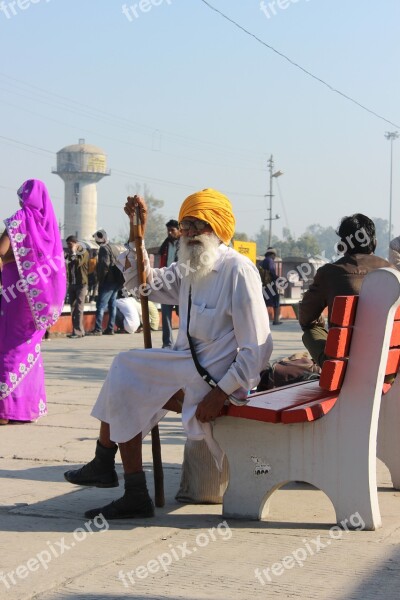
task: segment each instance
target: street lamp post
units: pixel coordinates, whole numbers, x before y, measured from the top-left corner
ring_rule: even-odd
[[[392,218],[392,185],[393,163],[393,141],[399,137],[399,133],[396,131],[392,132],[385,132],[386,139],[390,141],[390,181],[389,204],[389,245],[391,240]]]
[[[271,247],[272,241],[272,221],[280,218],[279,214],[276,214],[274,218],[272,215],[272,203],[273,195],[272,191],[273,187],[273,178],[277,178],[283,174],[283,172],[279,170],[274,173],[274,164],[273,155],[271,155],[268,161],[269,175],[269,194],[265,195],[269,198],[269,209],[268,207],[269,217],[265,220],[269,221],[268,243],[268,247]]]

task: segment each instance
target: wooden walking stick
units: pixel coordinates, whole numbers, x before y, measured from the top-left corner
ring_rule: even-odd
[[[151,431],[153,466],[153,471],[155,490],[155,507],[163,507],[165,503],[163,469],[162,463],[160,438],[158,424]],[[139,207],[136,203],[133,221],[133,228],[136,252],[137,254],[137,265],[140,284],[143,290],[146,283],[146,276],[142,246],[143,236],[143,230]],[[140,297],[142,312],[142,320],[144,343],[144,348],[152,348],[151,334],[149,316],[148,297],[141,292]]]

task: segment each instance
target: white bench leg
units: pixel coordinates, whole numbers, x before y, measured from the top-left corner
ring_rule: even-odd
[[[333,486],[328,482],[319,486],[317,485],[330,499],[334,507],[336,515],[336,521],[338,525],[345,529],[352,529],[375,530],[382,526],[377,494],[376,483],[368,484],[368,477],[354,477],[352,482],[344,473],[340,480],[340,485]],[[363,468],[368,468],[365,464]]]
[[[378,458],[383,461],[389,470],[392,479],[393,487],[400,490],[400,377],[398,376],[391,389],[382,399],[379,419],[377,453]]]
[[[267,516],[269,509],[269,500],[273,492],[286,483],[277,469],[272,472],[265,449],[270,444],[263,444],[262,441],[266,435],[274,437],[272,432],[278,432],[279,426],[275,426],[266,433],[265,424],[253,421],[224,417],[219,419],[214,427],[214,435],[227,455],[229,470],[229,484],[223,498],[223,513],[224,517],[258,520]]]
[[[364,524],[363,529],[374,530],[381,526],[381,520],[378,499],[376,475],[376,445],[370,441],[376,434],[377,419],[371,423],[360,417],[351,421],[348,403],[343,402],[341,407],[335,406],[331,413],[307,426],[313,431],[302,440],[300,435],[301,429],[296,430],[292,436],[297,441],[297,452],[303,451],[310,460],[316,462],[309,468],[306,464],[304,480],[314,485],[328,496],[332,503],[335,511],[337,524],[350,528],[353,520],[356,524],[356,529],[361,518]]]

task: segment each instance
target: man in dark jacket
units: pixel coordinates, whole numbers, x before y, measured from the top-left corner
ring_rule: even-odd
[[[263,261],[261,265],[263,274],[262,278],[264,299],[267,307],[270,306],[273,308],[273,325],[280,325],[283,323],[280,319],[280,298],[279,291],[276,284],[277,276],[275,264],[276,251],[273,247],[268,247]]]
[[[313,282],[299,305],[299,323],[303,330],[303,343],[316,363],[321,366],[326,358],[324,352],[327,333],[322,313],[328,306],[328,326],[330,326],[330,317],[335,296],[340,295],[359,295],[363,279],[367,273],[378,268],[393,266],[388,261],[373,254],[376,247],[376,241],[375,226],[372,220],[362,214],[358,213],[344,218],[336,232],[340,239],[337,245],[337,251],[341,256],[336,262],[323,265],[317,272]]]
[[[71,312],[73,331],[68,337],[74,339],[80,338],[84,337],[85,333],[83,322],[84,306],[88,288],[88,269],[89,255],[88,251],[81,246],[75,236],[71,235],[66,239],[68,249],[66,256],[69,301],[71,306]]]
[[[117,294],[122,285],[114,276],[112,266],[116,258],[113,254],[113,249],[111,245],[108,241],[107,233],[101,229],[96,232],[93,237],[99,245],[99,249],[97,265],[98,295],[96,305],[96,315],[95,328],[90,335],[113,335],[116,316],[116,306]],[[105,310],[108,306],[108,323],[106,328],[103,332],[102,325]]]
[[[167,267],[177,260],[177,254],[179,247],[179,240],[180,234],[178,221],[172,219],[166,223],[168,236],[167,237],[162,244],[159,251],[160,257],[160,267]],[[173,345],[172,322],[172,314],[174,307],[178,315],[179,313],[179,307],[166,304],[161,304],[162,322],[162,348],[171,348]]]

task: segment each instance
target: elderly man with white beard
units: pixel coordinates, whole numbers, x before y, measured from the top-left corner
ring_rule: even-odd
[[[143,199],[137,196],[128,199],[124,209],[130,220],[130,244],[125,259],[126,288],[137,293],[146,293],[153,302],[180,305],[180,319],[178,335],[173,349],[137,349],[120,353],[114,360],[92,412],[101,422],[94,460],[79,469],[65,472],[65,479],[73,484],[101,487],[117,487],[118,479],[115,469],[115,455],[119,446],[124,472],[125,494],[104,507],[88,510],[84,517],[93,518],[101,513],[105,519],[140,518],[154,516],[154,506],[148,492],[142,464],[142,439],[167,412],[166,398],[170,398],[181,388],[184,392],[182,423],[189,439],[205,440],[219,468],[222,464],[223,453],[212,435],[212,423],[227,403],[245,403],[249,390],[257,385],[260,373],[269,359],[272,351],[272,339],[258,271],[251,261],[228,246],[235,230],[235,221],[230,200],[212,188],[191,195],[182,204],[179,216],[181,240],[177,263],[160,269],[151,268],[145,248],[144,252],[147,282],[146,290],[139,285],[133,231],[134,214],[138,206],[144,230],[147,222],[147,208]],[[213,388],[201,375],[197,368],[206,370],[214,383]]]

